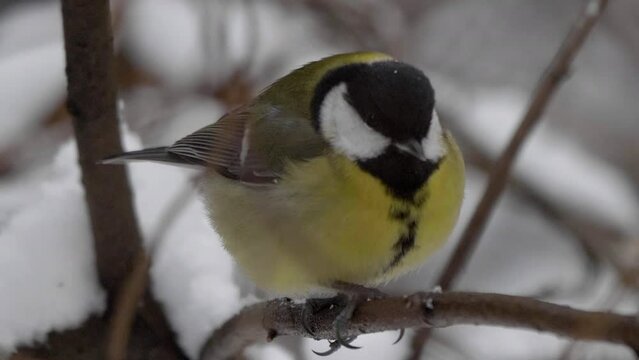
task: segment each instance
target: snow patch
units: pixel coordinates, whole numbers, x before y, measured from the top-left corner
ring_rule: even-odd
[[[203,57],[201,26],[201,20],[197,11],[192,2],[173,0],[139,0],[129,2],[124,12],[122,27],[123,44],[134,60],[144,68],[174,87],[181,88],[192,86],[198,82],[203,72]]]
[[[18,345],[44,340],[47,333],[52,330],[62,330],[80,325],[88,315],[101,312],[104,308],[105,297],[98,284],[97,275],[94,265],[94,251],[83,191],[79,181],[79,172],[76,166],[75,144],[69,143],[62,148],[51,168],[51,178],[33,187],[32,191],[38,193],[27,207],[21,207],[10,215],[0,233],[0,293],[4,295],[0,299],[0,349],[10,351]]]
[[[545,119],[526,142],[515,167],[516,174],[560,208],[592,219],[630,233],[637,231],[637,219],[639,219],[639,198],[635,187],[622,172],[585,148],[574,139],[546,124]],[[528,100],[528,94],[511,89],[495,90],[484,89],[468,106],[462,106],[458,117],[463,120],[458,126],[494,158],[501,152],[517,127]]]
[[[63,47],[61,41],[50,44],[25,50],[0,59],[0,113],[0,150],[21,140],[47,115],[64,99],[65,93],[64,62]]]

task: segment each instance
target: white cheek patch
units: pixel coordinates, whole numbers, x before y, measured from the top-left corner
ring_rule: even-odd
[[[361,118],[357,112],[343,97],[347,92],[346,83],[341,83],[333,88],[324,99],[319,112],[320,129],[323,135],[331,144],[334,148],[348,157],[354,160],[361,160],[370,159],[381,155],[391,142],[388,138],[377,132],[367,125]]]
[[[429,130],[427,135],[422,141],[422,145],[424,152],[425,157],[429,160],[433,161],[437,161],[442,158],[445,154],[446,149],[443,140],[443,133],[439,119],[436,111],[433,110],[431,122]]]

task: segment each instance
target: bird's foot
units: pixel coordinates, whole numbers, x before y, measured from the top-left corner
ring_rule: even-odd
[[[314,322],[315,322],[314,318],[322,312],[332,310],[336,307],[344,307],[346,304],[346,296],[341,294],[330,298],[314,298],[306,300],[302,312],[302,317],[301,321],[303,327],[308,334],[315,338],[315,331]]]
[[[363,302],[381,298],[388,296],[383,292],[377,289],[364,286],[357,284],[339,281],[334,283],[332,287],[339,291],[350,295],[355,297],[355,300],[350,302],[355,302],[357,306]],[[398,344],[402,339],[405,333],[405,329],[401,328],[399,332],[398,338],[392,344]],[[350,321],[350,316],[345,324],[348,325],[348,321]],[[354,308],[351,312],[351,317],[354,310]],[[336,325],[336,331],[338,329]],[[346,309],[342,310],[345,311]]]
[[[340,292],[336,297],[325,299],[311,299],[307,300],[303,313],[302,322],[306,331],[314,337],[314,330],[311,325],[311,317],[323,311],[339,306],[341,309],[334,322],[335,336],[335,341],[329,341],[329,349],[324,352],[319,352],[313,351],[316,355],[325,356],[329,355],[344,347],[350,349],[359,349],[360,347],[352,345],[357,336],[344,336],[347,330],[354,313],[358,306],[373,299],[377,299],[387,296],[379,290],[355,284],[342,282],[336,282],[331,286]],[[401,329],[398,339],[394,343],[398,343],[402,338],[404,334],[404,329]]]

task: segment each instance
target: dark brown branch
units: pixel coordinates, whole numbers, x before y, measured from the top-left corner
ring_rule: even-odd
[[[611,313],[582,311],[529,298],[495,294],[451,292],[447,293],[419,293],[406,297],[391,297],[369,301],[361,305],[354,315],[345,336],[351,336],[369,333],[418,327],[446,327],[465,324],[513,327],[554,333],[559,336],[582,340],[596,340],[626,345],[635,350],[639,349],[639,321],[633,317]],[[280,299],[257,304],[246,308],[216,331],[206,344],[201,354],[200,360],[213,360],[226,359],[252,343],[269,341],[281,335],[308,336],[301,323],[302,304],[296,304],[290,301]],[[334,339],[333,323],[339,308],[319,315],[313,325],[318,339]]]
[[[539,80],[525,114],[517,130],[491,171],[487,187],[475,211],[463,233],[455,250],[442,273],[437,284],[445,290],[449,289],[462,271],[474,251],[497,201],[505,188],[512,167],[521,147],[534,128],[539,122],[543,113],[556,90],[566,75],[570,65],[590,32],[602,14],[608,2],[607,0],[590,0],[585,6],[577,20],[574,24],[554,57]],[[413,349],[410,359],[419,359],[424,346],[430,336],[430,329],[425,329],[416,333],[412,342]]]
[[[126,275],[141,244],[141,239],[132,202],[132,198],[125,168],[106,167],[97,165],[98,161],[109,155],[122,151],[117,118],[116,93],[113,60],[113,47],[109,6],[109,0],[63,0],[62,5],[68,84],[68,109],[72,117],[86,198],[93,232],[99,278],[103,286],[112,294]]]
[[[68,87],[67,107],[72,118],[86,199],[92,228],[98,273],[101,283],[109,295],[108,315],[115,300],[115,296],[133,264],[134,257],[141,252],[141,237],[133,205],[126,168],[101,166],[96,163],[107,156],[122,151],[117,114],[117,104],[110,8],[109,0],[62,0],[62,8]],[[82,329],[66,332],[49,338],[49,342],[57,340],[57,345],[50,345],[54,352],[50,357],[69,358],[82,355],[81,344],[92,343],[92,352],[102,357],[103,346],[101,346],[106,330],[105,319],[92,318],[83,325]],[[165,326],[159,330],[153,329],[147,324],[139,324],[133,328],[135,346],[128,354],[122,353],[118,358],[148,358],[150,353],[161,354],[166,358],[179,358],[180,354],[172,339],[158,341],[156,334],[169,328]]]
[[[621,301],[624,297],[626,290],[622,287],[613,290],[607,294],[607,298],[602,305],[602,308],[611,309],[617,306]],[[568,344],[560,354],[557,360],[569,360],[572,358],[574,351],[577,347],[578,343],[573,341]]]

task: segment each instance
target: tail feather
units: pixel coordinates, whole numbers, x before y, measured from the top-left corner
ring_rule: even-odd
[[[189,164],[190,162],[168,151],[168,147],[155,147],[157,148],[152,148],[128,152],[107,157],[100,162],[100,164],[123,164],[132,161],[153,161],[166,163],[183,164]]]

